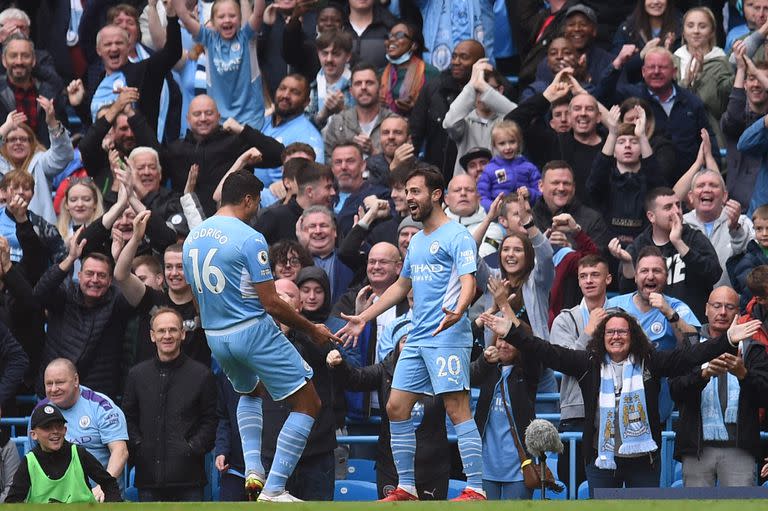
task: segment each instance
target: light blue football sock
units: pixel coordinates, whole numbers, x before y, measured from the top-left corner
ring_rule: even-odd
[[[459,452],[463,464],[464,472],[467,478],[467,486],[481,491],[483,487],[482,482],[483,467],[482,456],[482,442],[474,419],[470,419],[462,423],[453,425],[457,435]]]
[[[242,395],[239,400],[236,414],[240,434],[245,465],[246,476],[249,472],[254,472],[263,479],[265,474],[261,458],[261,452],[263,421],[262,404],[262,398]]]
[[[275,456],[264,487],[264,491],[268,495],[277,495],[285,491],[285,487],[287,480],[293,472],[302,454],[315,419],[308,415],[297,412],[291,412],[285,422],[280,432],[277,440]]]
[[[416,449],[416,441],[415,428],[412,419],[411,418],[401,421],[390,421],[391,444],[391,448],[398,476],[398,486],[410,491],[415,488],[415,473],[414,469]]]

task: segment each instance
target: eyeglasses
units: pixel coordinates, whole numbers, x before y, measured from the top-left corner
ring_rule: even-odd
[[[295,267],[297,267],[301,266],[301,260],[297,257],[290,257],[286,259],[286,261],[287,265]]]
[[[15,137],[11,137],[5,140],[7,144],[24,143],[30,143],[30,138],[25,136],[19,136]]]
[[[96,272],[89,270],[85,271],[82,272],[82,273],[84,277],[89,279],[95,277],[100,280],[105,280],[109,278],[109,274],[104,272]]]
[[[706,303],[711,307],[716,310],[724,309],[729,312],[731,312],[737,310],[738,306],[733,304],[716,302],[715,303],[709,302]]]
[[[368,259],[367,265],[372,266],[376,266],[377,264],[382,266],[391,264],[395,264],[399,261],[387,259]]]
[[[401,40],[405,39],[412,40],[412,37],[407,33],[403,31],[397,31],[399,32],[392,33],[388,35],[387,39],[390,40]]]
[[[629,335],[630,330],[628,329],[606,329],[605,332],[605,336],[611,338],[615,336],[624,337]]]

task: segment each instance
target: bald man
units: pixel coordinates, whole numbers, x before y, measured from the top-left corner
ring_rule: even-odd
[[[77,369],[69,359],[57,358],[50,362],[44,371],[44,381],[46,398],[37,403],[36,408],[52,403],[60,409],[68,424],[66,440],[82,446],[99,461],[110,474],[117,479],[122,491],[123,483],[122,473],[128,458],[127,443],[128,439],[127,422],[123,411],[107,396],[80,384]],[[101,490],[94,489],[94,495],[98,497]]]
[[[674,458],[683,463],[683,482],[685,487],[750,486],[755,485],[760,452],[759,405],[765,402],[764,397],[768,391],[768,358],[764,346],[750,339],[741,343],[737,354],[726,353],[684,376],[670,379],[670,391],[680,410],[680,418],[676,425],[676,437]],[[739,312],[739,295],[728,286],[721,286],[711,291],[705,310],[708,323],[701,328],[700,341],[724,335]]]
[[[472,66],[481,58],[485,57],[485,51],[482,44],[474,40],[465,40],[456,45],[451,55],[450,66],[438,75],[428,80],[422,89],[410,116],[411,133],[414,147],[419,148],[425,143],[425,161],[440,168],[447,183],[453,175],[457,151],[456,145],[448,136],[442,126],[442,122],[451,104],[468,82],[471,75]]]
[[[381,297],[388,288],[397,281],[401,270],[403,262],[398,248],[393,244],[386,242],[381,242],[374,245],[369,251],[366,269],[367,284],[357,288],[353,288],[343,295],[333,309],[332,315],[338,316],[342,313],[350,315],[360,314]],[[368,337],[358,341],[363,360],[360,365],[369,365],[379,362],[376,352],[376,345],[378,334],[384,327],[409,310],[407,299],[404,300],[377,317],[375,324],[371,325]]]
[[[187,116],[189,129],[185,137],[171,143],[161,155],[162,167],[170,178],[173,189],[183,194],[190,168],[194,164],[200,166],[195,191],[202,207],[208,217],[216,212],[216,205],[212,197],[219,182],[241,154],[254,146],[261,154],[260,161],[250,162],[253,166],[261,168],[277,167],[281,165],[281,155],[284,148],[280,142],[247,125],[243,125],[232,119],[227,119],[220,125],[221,117],[213,99],[206,95],[199,95],[191,101]]]
[[[448,185],[445,201],[446,205],[444,209],[447,216],[463,225],[472,233],[479,227],[487,213],[480,202],[480,196],[477,190],[476,180],[468,174],[461,174],[452,178]],[[488,227],[479,249],[479,257],[485,257],[490,254],[497,251],[504,236],[504,231],[498,223],[492,222]]]

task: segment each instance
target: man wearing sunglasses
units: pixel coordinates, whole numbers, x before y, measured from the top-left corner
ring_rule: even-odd
[[[670,391],[680,410],[680,418],[676,424],[675,459],[683,464],[682,474],[685,487],[705,487],[754,486],[756,479],[756,468],[760,453],[759,398],[768,391],[768,357],[763,346],[751,338],[741,343],[738,355],[724,354],[683,376],[670,379]],[[739,311],[739,296],[731,287],[721,286],[712,291],[706,304],[707,324],[702,326],[700,338],[691,341],[700,342],[722,335],[733,322]]]

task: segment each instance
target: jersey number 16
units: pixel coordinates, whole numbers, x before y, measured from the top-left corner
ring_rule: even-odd
[[[224,289],[226,282],[224,275],[221,269],[210,263],[218,250],[217,248],[210,249],[205,256],[202,266],[202,273],[198,263],[199,249],[194,248],[189,250],[189,256],[191,260],[194,282],[196,288],[199,293],[203,293],[203,284],[211,292],[215,294],[220,294]]]

